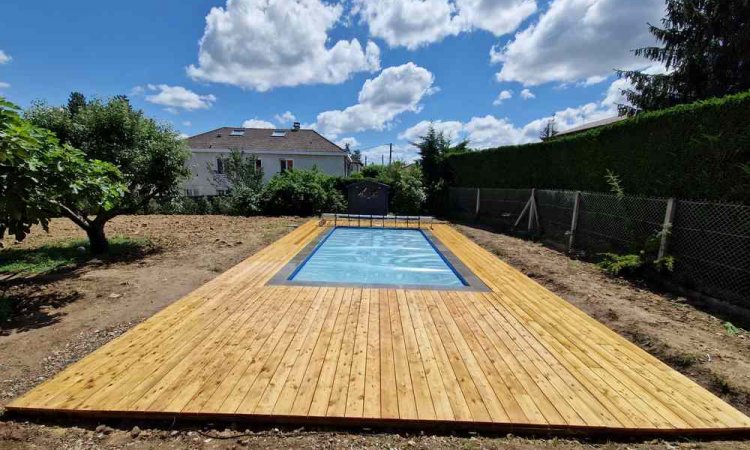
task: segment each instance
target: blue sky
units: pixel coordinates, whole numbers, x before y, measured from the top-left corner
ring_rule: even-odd
[[[0,94],[25,107],[37,98],[61,105],[73,89],[99,98],[126,93],[137,107],[189,136],[221,126],[290,126],[291,118],[316,129],[336,142],[352,144],[352,148],[366,148],[369,160],[378,160],[385,147],[370,147],[393,142],[397,158],[410,159],[415,154],[408,142],[423,133],[430,122],[456,139],[467,139],[477,148],[535,141],[540,128],[554,113],[560,130],[613,115],[626,81],[614,78],[612,68],[648,68],[648,61],[632,57],[630,49],[652,43],[645,22],[657,23],[663,14],[663,0],[402,0],[328,2],[319,0],[159,0],[133,0],[125,2],[35,0],[3,2],[0,6]]]

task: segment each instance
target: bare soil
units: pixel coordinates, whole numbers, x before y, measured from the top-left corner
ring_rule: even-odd
[[[91,261],[72,270],[24,279],[0,281],[0,293],[23,298],[30,305],[23,318],[0,330],[0,412],[3,405],[120,334],[273,241],[305,220],[298,218],[239,218],[219,216],[131,216],[115,218],[107,227],[108,236],[146,237],[153,246],[144,254],[120,260]],[[744,332],[737,336],[729,336],[718,319],[692,307],[682,299],[654,292],[627,281],[604,276],[594,265],[570,259],[538,244],[478,229],[457,226],[463,233],[594,317],[727,400],[745,413],[750,412],[750,336]],[[105,423],[64,422],[20,422],[0,416],[0,450],[41,449],[231,449],[246,448],[269,449],[399,448],[408,449],[526,449],[546,448],[567,449],[750,449],[750,443],[734,441],[674,441],[618,442],[523,438],[511,436],[496,436],[377,432],[369,430],[321,430],[261,428],[208,424],[178,425],[113,421]],[[22,244],[4,243],[18,247],[32,248],[74,237],[81,238],[85,236],[66,220],[54,220],[48,234],[36,230]]]

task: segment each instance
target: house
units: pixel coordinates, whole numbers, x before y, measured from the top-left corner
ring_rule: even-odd
[[[624,114],[623,116],[619,116],[611,117],[603,119],[596,121],[586,123],[563,131],[558,132],[553,138],[565,136],[569,136],[575,134],[585,131],[619,122],[630,117]]]
[[[187,196],[210,196],[223,194],[231,187],[224,177],[223,159],[227,157],[232,150],[238,150],[249,156],[255,155],[257,169],[262,169],[264,182],[270,180],[273,175],[291,169],[309,169],[316,167],[324,173],[335,176],[347,176],[352,173],[352,160],[347,152],[312,129],[301,129],[299,123],[295,123],[292,129],[272,129],[224,127],[190,137],[186,141],[191,153],[188,165],[192,174],[189,180],[184,183],[184,190]]]

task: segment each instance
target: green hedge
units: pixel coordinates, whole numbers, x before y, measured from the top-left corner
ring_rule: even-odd
[[[447,160],[448,173],[454,186],[470,187],[567,189],[601,192],[610,190],[604,175],[610,170],[619,177],[626,194],[689,199],[706,199],[750,203],[750,92],[714,99],[640,115],[611,125],[541,143],[504,147],[450,156]]]

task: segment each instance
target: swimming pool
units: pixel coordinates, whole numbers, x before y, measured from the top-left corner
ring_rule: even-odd
[[[332,230],[290,276],[288,280],[302,282],[319,282],[330,283],[434,286],[465,286],[464,282],[421,231],[413,229],[363,228],[348,228],[340,227]]]
[[[311,248],[290,263],[290,269],[275,277],[279,284],[370,286],[377,287],[385,286],[458,289],[471,287],[469,280],[475,280],[474,276],[461,273],[465,267],[451,254],[446,255],[440,248],[447,252],[444,247],[430,238],[429,233],[418,229],[336,227],[326,234]]]

